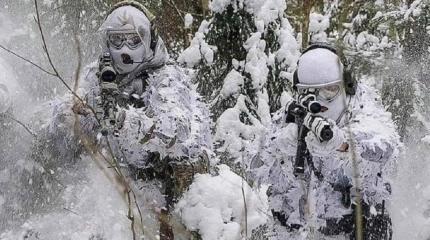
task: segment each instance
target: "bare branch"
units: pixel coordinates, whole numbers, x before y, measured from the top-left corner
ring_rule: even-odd
[[[167,0],[167,3],[176,10],[177,13],[182,20],[183,21],[185,21],[185,19],[183,15],[182,16],[181,12],[174,2],[171,0]]]
[[[42,39],[43,49],[44,50],[49,63],[56,76],[71,93],[78,99],[82,102],[85,102],[76,94],[77,93],[70,88],[72,87],[70,87],[59,73],[57,70],[57,69],[53,63],[52,59],[48,50],[46,42],[44,33],[41,25],[40,18],[39,10],[37,0],[34,0],[35,9],[36,11],[36,15],[35,20],[38,26],[39,31]]]
[[[21,126],[31,135],[35,138],[38,136],[27,126],[27,125],[13,117],[14,116],[7,114],[2,115],[9,119],[15,122]]]
[[[72,210],[67,208],[62,208],[65,210],[74,214],[78,216],[81,216],[79,214]]]
[[[242,196],[244,205],[245,225],[245,239],[247,238],[248,234],[248,212],[246,198],[244,190],[244,179],[242,175],[242,184],[241,188]]]
[[[57,77],[56,76],[54,73],[50,72],[39,65],[24,57],[7,48],[0,44],[0,48],[9,53],[23,60],[28,63],[29,63],[37,68],[42,71],[49,75]]]

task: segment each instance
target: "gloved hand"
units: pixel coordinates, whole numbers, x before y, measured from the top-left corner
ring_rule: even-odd
[[[285,112],[283,120],[284,123],[294,123],[295,121],[295,116],[290,113],[292,111],[296,108],[300,106],[297,105],[297,102],[294,100],[289,100],[291,101],[287,102],[285,109]]]
[[[310,92],[309,93],[301,94],[298,96],[297,101],[300,106],[306,109],[306,111],[307,111],[314,114],[321,112],[322,108],[321,104],[317,101],[316,100],[316,96],[314,93]]]
[[[84,116],[88,116],[86,115],[90,114],[90,110],[88,109],[86,105],[79,101],[77,101],[73,104],[72,109],[73,113]]]
[[[332,154],[341,149],[343,145],[346,141],[346,136],[343,130],[338,127],[333,121],[325,119],[319,116],[313,116],[315,120],[311,121],[312,117],[307,117],[309,118],[305,118],[310,125],[309,128],[311,129],[313,128],[317,133],[322,127],[320,126],[326,126],[328,123],[333,133],[333,137],[327,141],[321,141],[319,137],[312,131],[309,132],[306,138],[306,141],[308,149],[313,156],[326,156]]]
[[[11,108],[12,102],[11,103],[11,98],[7,87],[5,85],[1,84],[0,85],[0,114],[4,113]]]
[[[304,122],[303,123],[308,129],[314,133],[321,142],[328,141],[333,137],[333,132],[332,132],[330,123],[324,118],[320,116],[309,113],[308,112],[304,118]]]

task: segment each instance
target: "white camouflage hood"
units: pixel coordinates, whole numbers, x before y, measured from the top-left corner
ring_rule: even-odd
[[[125,5],[117,8],[108,15],[105,21],[100,28],[104,35],[104,41],[107,42],[107,37],[106,32],[109,30],[120,30],[126,27],[133,26],[137,31],[141,37],[145,48],[144,55],[141,59],[143,59],[143,63],[139,65],[133,73],[138,73],[146,70],[160,67],[164,65],[167,61],[169,57],[165,45],[163,41],[160,37],[156,36],[154,37],[158,37],[157,43],[153,51],[150,46],[151,44],[151,38],[155,36],[151,36],[151,23],[147,16],[142,11],[135,7],[130,5]]]

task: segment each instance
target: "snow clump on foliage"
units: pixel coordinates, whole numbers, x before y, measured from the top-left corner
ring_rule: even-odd
[[[224,165],[218,166],[219,171],[219,175],[215,176],[208,174],[199,174],[195,176],[195,179],[189,190],[175,206],[177,212],[181,217],[183,222],[189,230],[199,232],[203,240],[213,240],[222,239],[226,240],[243,239],[244,237],[250,237],[253,230],[262,225],[266,224],[268,220],[268,203],[266,193],[267,187],[263,187],[257,191],[252,189],[241,177],[232,172],[228,166]],[[248,236],[245,236],[244,229],[247,229]],[[244,203],[246,199],[246,210]]]

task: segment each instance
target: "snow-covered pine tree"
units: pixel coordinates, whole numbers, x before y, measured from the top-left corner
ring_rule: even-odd
[[[284,98],[289,92],[289,86],[288,81],[292,79],[292,73],[299,55],[297,41],[293,35],[294,31],[289,22],[284,16],[286,5],[284,0],[267,0],[261,1],[251,0],[239,1],[235,0],[227,1],[214,0],[210,4],[210,9],[214,15],[207,21],[203,21],[190,46],[179,56],[179,61],[190,67],[195,67],[197,72],[198,89],[210,104],[213,118],[217,123],[215,137],[218,152],[221,152],[222,160],[229,159],[236,163],[240,159],[250,159],[257,154],[266,127],[271,123],[271,114],[281,107]]]
[[[429,1],[413,1],[409,0],[402,3],[397,19],[397,30],[402,48],[401,54],[401,58],[396,59],[395,65],[389,67],[386,75],[383,89],[383,99],[389,111],[393,113],[393,119],[397,125],[400,134],[406,142],[416,142],[429,133],[430,129],[427,123],[430,118],[430,113],[428,109],[428,102],[430,104],[428,79],[429,73],[429,64],[428,53],[430,36],[428,32],[429,26]],[[407,137],[412,135],[413,138]]]

